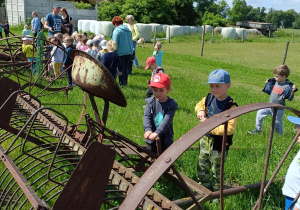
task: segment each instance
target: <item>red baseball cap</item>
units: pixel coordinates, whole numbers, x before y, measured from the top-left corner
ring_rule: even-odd
[[[158,73],[156,74],[152,77],[151,82],[148,86],[149,87],[163,88],[167,86],[171,85],[170,77],[167,74],[163,73]]]
[[[146,66],[145,69],[148,69],[150,65],[156,62],[156,58],[154,57],[149,57],[146,62]]]

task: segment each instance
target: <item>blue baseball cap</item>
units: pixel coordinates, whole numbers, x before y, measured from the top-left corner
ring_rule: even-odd
[[[218,84],[222,83],[226,84],[230,83],[230,76],[228,72],[222,69],[218,69],[213,71],[209,74],[208,81],[207,83],[212,84]]]
[[[300,118],[299,117],[287,116],[288,120],[293,123],[299,125],[300,125]]]
[[[60,8],[62,7],[58,4],[54,4],[53,7],[56,8]]]

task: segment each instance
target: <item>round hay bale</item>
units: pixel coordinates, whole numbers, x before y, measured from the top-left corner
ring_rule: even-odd
[[[212,31],[212,29],[213,27],[209,25],[205,25],[205,34],[213,32]]]
[[[123,23],[123,25],[126,25],[124,26],[129,27],[129,24],[127,23]]]
[[[101,34],[102,32],[102,26],[101,22],[97,21],[95,24],[95,26],[94,33],[97,34]]]
[[[157,33],[161,33],[163,31],[162,26],[163,25],[155,23],[151,23],[147,25],[153,26],[152,27],[152,32],[155,32],[155,27],[157,29]]]
[[[258,36],[256,35],[261,35],[261,32],[256,29],[247,29],[247,33],[251,35]]]
[[[190,34],[190,26],[182,26],[183,28],[183,34]]]
[[[244,33],[244,39],[246,39],[247,34],[247,30],[243,28],[236,28],[236,33],[237,39],[242,39]]]
[[[146,42],[151,42],[152,34],[152,26],[147,24],[140,23],[136,23],[137,27],[138,26],[140,33],[141,37],[143,37]]]
[[[78,20],[78,31],[82,30],[82,26],[83,20]]]
[[[221,34],[224,40],[225,39],[235,39],[236,37],[236,32],[235,28],[227,27],[225,29],[225,26],[222,30]]]
[[[166,32],[169,25],[165,24],[162,24],[162,29],[165,33]]]
[[[89,31],[93,33],[97,33],[95,31],[96,25],[98,21],[92,20],[90,23],[90,27]]]
[[[189,27],[190,31],[190,34],[197,34],[198,30],[199,29],[195,26],[191,26]]]
[[[170,38],[174,36],[182,36],[183,34],[183,27],[178,25],[170,25],[168,31],[170,28]],[[169,34],[167,31],[167,39],[169,38]]]
[[[215,27],[214,29],[214,33],[217,34],[221,34],[222,28],[224,27]]]
[[[115,27],[113,25],[111,21],[101,21],[101,28],[102,32],[100,32],[106,36],[110,37],[112,36],[112,32]]]
[[[87,32],[90,31],[90,25],[92,20],[83,20],[82,25],[82,30],[83,32]]]
[[[202,34],[203,30],[203,27],[202,26],[198,26],[197,29],[197,33]]]

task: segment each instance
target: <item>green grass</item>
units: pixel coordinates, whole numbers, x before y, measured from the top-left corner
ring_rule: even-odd
[[[272,37],[270,43],[268,37],[262,36],[251,38],[243,43],[239,40],[224,40],[215,34],[214,43],[210,43],[211,35],[206,35],[203,57],[200,57],[201,41],[201,35],[192,35],[172,38],[171,43],[163,41],[162,51],[164,52],[162,66],[171,79],[173,90],[168,95],[175,99],[179,106],[174,118],[175,141],[199,123],[194,112],[194,107],[209,90],[209,86],[203,83],[207,81],[207,77],[211,71],[220,68],[227,70],[231,76],[232,84],[228,94],[235,99],[240,106],[260,102],[268,102],[269,96],[262,92],[266,79],[273,77],[273,69],[282,63],[282,59],[287,41],[291,41],[291,37],[287,36],[276,38]],[[262,136],[249,136],[246,131],[254,129],[256,111],[239,117],[237,130],[234,135],[232,147],[229,152],[228,158],[225,164],[226,183],[243,185],[261,182],[265,159],[271,122],[271,117],[267,117],[264,121]],[[145,144],[143,136],[143,111],[144,99],[147,88],[147,81],[150,77],[152,71],[144,69],[146,60],[154,50],[151,43],[148,43],[146,48],[137,48],[136,54],[140,64],[140,69],[133,68],[133,75],[129,75],[129,85],[122,90],[127,99],[128,106],[124,108],[111,104],[107,123],[107,127],[118,132],[139,144]],[[294,115],[287,110],[284,117],[284,136],[275,135],[273,143],[267,179],[269,179],[294,136],[293,124],[287,120],[287,115]],[[225,198],[225,209],[249,209],[253,207],[259,195],[259,190],[250,190],[245,193]],[[289,79],[299,86],[300,76],[298,52],[300,45],[300,37],[294,37],[294,43],[290,43],[287,56],[286,63],[291,69]],[[189,149],[176,161],[175,166],[182,172],[196,180],[196,173],[197,149]],[[284,198],[281,194],[282,180],[271,186],[264,198],[263,209],[282,209],[284,205]],[[75,106],[53,106],[67,116],[71,122],[76,122],[82,108]],[[155,186],[165,194],[177,200],[179,196],[176,189],[169,187],[167,182],[162,181]],[[83,93],[78,87],[69,93],[69,103],[83,102]],[[277,176],[279,178],[284,176],[288,166],[299,147],[295,145],[287,160]],[[40,100],[54,101],[67,101],[63,92]],[[299,93],[297,92],[292,102],[287,101],[287,105],[300,110]],[[204,209],[219,209],[219,205],[211,206],[207,203]],[[97,99],[100,111],[103,109],[103,103],[101,99]],[[92,114],[91,106],[89,105],[86,112]],[[66,80],[58,85],[67,85]]]

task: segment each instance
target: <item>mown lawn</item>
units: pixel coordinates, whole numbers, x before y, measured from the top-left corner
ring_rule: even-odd
[[[289,36],[276,38],[272,37],[270,43],[268,37],[262,36],[249,38],[245,43],[235,40],[223,40],[216,34],[211,44],[211,35],[206,35],[204,49],[204,56],[200,58],[201,35],[192,35],[172,39],[170,44],[163,40],[163,67],[165,71],[171,78],[173,89],[169,96],[175,99],[179,106],[174,119],[175,140],[184,134],[199,123],[194,112],[195,104],[208,94],[209,88],[208,84],[203,84],[211,71],[220,68],[227,70],[231,76],[232,85],[228,94],[235,99],[240,106],[260,102],[268,102],[269,96],[262,92],[266,79],[273,77],[273,69],[281,64],[287,41],[292,41]],[[230,149],[228,158],[225,164],[226,184],[236,184],[243,185],[255,183],[261,181],[264,165],[271,122],[271,117],[267,117],[264,122],[262,135],[256,136],[250,136],[246,131],[254,129],[256,111],[239,117],[237,130],[234,136],[232,148]],[[107,123],[107,127],[116,131],[140,144],[144,144],[143,133],[143,106],[147,85],[146,81],[150,78],[151,71],[144,69],[146,59],[152,55],[153,50],[152,43],[148,43],[146,48],[137,48],[136,54],[140,64],[140,69],[133,69],[133,74],[129,76],[129,85],[122,89],[127,99],[128,106],[124,108],[111,104]],[[267,180],[269,179],[295,134],[293,129],[294,125],[287,120],[287,115],[293,115],[287,110],[284,117],[284,136],[275,135],[272,148]],[[291,68],[290,80],[300,87],[300,63],[299,59],[300,37],[294,37],[294,43],[289,44],[286,64]],[[225,209],[251,209],[258,198],[259,190],[250,190],[245,193],[225,198]],[[175,163],[176,167],[182,172],[196,180],[196,173],[197,149],[190,148]],[[282,209],[284,205],[284,198],[280,192],[284,181],[279,181],[273,184],[264,198],[263,209]],[[76,122],[81,110],[80,107],[54,106],[68,117],[71,122]],[[174,199],[180,198],[176,191],[167,183],[161,182],[155,186],[164,194]],[[82,92],[79,88],[75,88],[69,95],[69,102],[73,103],[83,101]],[[296,145],[276,178],[283,177],[291,160],[300,147]],[[50,96],[42,100],[49,101],[65,101],[64,93]],[[298,91],[293,101],[286,105],[300,110],[300,99]],[[220,209],[218,205],[211,206],[208,202],[204,209]],[[97,99],[99,110],[103,109],[103,103],[101,99]],[[92,115],[92,110],[89,105],[86,111]],[[67,81],[65,81],[59,85],[67,85]]]

